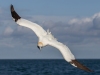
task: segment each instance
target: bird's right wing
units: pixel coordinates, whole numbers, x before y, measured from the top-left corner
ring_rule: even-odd
[[[90,68],[89,70],[88,68],[77,61],[74,56],[71,52],[69,48],[65,45],[61,43],[56,40],[51,40],[50,42],[49,40],[49,45],[50,45],[56,48],[60,51],[63,56],[65,60],[75,67],[79,68],[86,71],[91,72]]]
[[[61,43],[56,40],[50,40],[48,43],[49,45],[54,47],[58,49],[61,53],[64,58],[67,62],[71,62],[70,61],[75,59],[74,55],[72,54],[69,48],[65,45]]]
[[[10,10],[11,10],[11,14],[13,18],[18,25],[26,27],[32,29],[38,37],[40,37],[47,34],[45,30],[39,25],[37,24],[22,18],[18,15],[14,9],[13,5],[11,5]]]

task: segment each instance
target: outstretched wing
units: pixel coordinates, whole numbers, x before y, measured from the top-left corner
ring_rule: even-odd
[[[92,71],[85,66],[81,64],[76,60],[74,56],[71,52],[69,48],[65,45],[55,40],[51,40],[53,41],[49,41],[49,45],[50,45],[56,48],[60,51],[63,56],[65,60],[75,67],[79,68],[86,71],[90,72]]]
[[[40,37],[46,34],[46,32],[42,27],[37,24],[22,18],[18,15],[14,9],[13,5],[11,5],[10,10],[11,10],[11,14],[13,18],[18,25],[26,27],[32,29],[38,37]]]

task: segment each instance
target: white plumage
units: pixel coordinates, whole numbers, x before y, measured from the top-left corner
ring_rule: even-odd
[[[36,35],[37,35],[39,39],[38,43],[38,47],[41,48],[47,45],[53,46],[54,47],[58,49],[61,53],[65,60],[70,63],[75,67],[77,67],[84,70],[88,71],[92,71],[90,70],[86,67],[81,64],[76,60],[75,59],[74,55],[73,55],[67,46],[57,41],[56,37],[55,39],[54,37],[49,30],[45,31],[41,26],[37,24],[22,18],[17,14],[13,7],[13,5],[11,5],[11,9],[9,10],[11,10],[11,14],[13,18],[18,25],[26,27],[32,29]]]
[[[38,38],[47,34],[47,33],[42,27],[35,23],[29,21],[25,19],[22,18],[20,19],[16,22],[18,25],[26,27],[32,29],[38,37]]]
[[[26,27],[32,29],[38,37],[39,38],[39,42],[42,42],[43,44],[43,46],[50,45],[58,49],[62,54],[65,60],[69,62],[74,59],[75,59],[74,55],[73,55],[67,46],[57,41],[49,31],[48,29],[47,32],[40,26],[37,24],[22,18],[20,19],[16,22],[18,25]]]

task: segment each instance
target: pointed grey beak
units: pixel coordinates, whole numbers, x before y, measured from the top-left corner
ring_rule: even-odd
[[[41,47],[37,46],[38,49],[41,50]]]

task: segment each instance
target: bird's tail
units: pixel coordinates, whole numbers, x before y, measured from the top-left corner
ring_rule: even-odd
[[[13,5],[11,5],[10,8],[11,14],[13,18],[15,21],[16,23],[17,20],[21,18],[16,12],[14,9]]]
[[[80,63],[76,60],[72,60],[70,63],[72,66],[73,64],[73,66],[86,71],[89,72],[94,72],[88,68]]]

